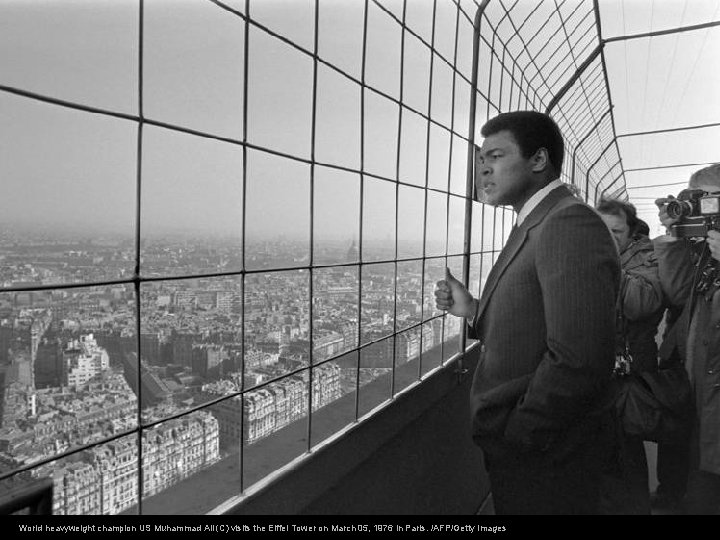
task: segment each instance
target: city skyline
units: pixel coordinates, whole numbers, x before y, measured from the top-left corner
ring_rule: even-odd
[[[54,513],[123,513],[137,505],[138,480],[125,471],[140,464],[133,437],[117,435],[137,430],[137,407],[142,410],[142,421],[158,424],[143,429],[144,496],[164,508],[180,482],[202,485],[204,475],[216,475],[236,461],[240,442],[250,447],[306,420],[312,394],[312,410],[331,418],[335,430],[352,421],[353,394],[361,391],[361,411],[390,397],[388,379],[404,365],[422,363],[423,373],[434,368],[451,355],[460,331],[459,320],[446,319],[432,305],[432,281],[444,272],[445,258],[398,262],[397,274],[394,264],[365,264],[361,282],[357,266],[314,269],[312,299],[308,272],[271,270],[255,274],[160,281],[143,284],[137,299],[132,285],[92,286],[114,276],[115,266],[110,258],[101,265],[87,263],[114,252],[112,246],[89,257],[81,251],[48,252],[37,246],[34,262],[26,262],[24,245],[7,245],[1,277],[7,286],[66,281],[66,277],[88,283],[87,287],[58,290],[0,291],[0,469],[6,470],[44,460],[50,462],[33,468],[34,477],[52,476],[55,486]],[[188,251],[184,245],[170,250],[171,258],[154,260],[156,272],[168,276],[180,262],[198,270],[210,255],[204,245]],[[246,459],[246,483],[263,479],[260,464],[268,459],[282,465],[281,454],[260,458],[253,450]],[[215,497],[192,509],[203,512],[224,501]],[[417,379],[420,368],[412,368],[396,391]],[[90,446],[60,461],[52,457],[86,445]],[[265,255],[272,260],[285,244],[277,243]],[[380,395],[364,406],[370,388]],[[350,258],[356,256],[351,246],[343,246]],[[116,438],[112,443],[94,444],[107,437]],[[136,302],[141,308],[137,335]],[[332,432],[315,433],[320,441]],[[188,410],[206,404],[200,412]],[[312,371],[313,392],[308,391]]]

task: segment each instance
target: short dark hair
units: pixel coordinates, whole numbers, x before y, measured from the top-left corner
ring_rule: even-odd
[[[564,143],[561,131],[556,123],[549,115],[535,111],[515,111],[500,114],[486,122],[481,129],[481,134],[484,138],[506,130],[510,132],[520,148],[521,153],[524,158],[530,158],[538,149],[543,148],[547,150],[550,162],[554,169],[555,173],[559,176],[564,158]]]
[[[635,232],[637,234],[648,236],[650,235],[650,229],[648,224],[643,220],[639,218],[637,218],[638,222]]]
[[[649,235],[649,227],[645,222],[638,218],[636,209],[633,204],[615,199],[602,199],[596,208],[599,213],[609,215],[615,215],[624,218],[629,228],[631,236],[638,234]]]

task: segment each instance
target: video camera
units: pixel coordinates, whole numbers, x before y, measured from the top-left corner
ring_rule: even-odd
[[[679,220],[670,227],[672,235],[680,238],[707,237],[709,230],[720,230],[720,191],[710,193],[700,189],[685,189],[678,194],[677,198],[672,198],[667,202],[666,209],[668,216]]]

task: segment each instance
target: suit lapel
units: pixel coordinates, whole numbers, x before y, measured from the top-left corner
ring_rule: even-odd
[[[476,320],[480,320],[485,309],[500,278],[509,264],[517,254],[524,243],[527,236],[527,230],[524,223],[512,232],[498,258],[495,264],[491,270],[480,298]]]
[[[543,220],[550,210],[562,199],[572,195],[565,187],[559,187],[550,192],[531,212],[520,226],[514,228],[509,237],[489,275],[480,298],[476,317],[476,321],[479,321],[501,277],[512,261],[517,255],[527,238],[529,231]]]

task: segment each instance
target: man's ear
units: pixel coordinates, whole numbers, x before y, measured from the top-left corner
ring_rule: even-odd
[[[532,168],[533,172],[540,172],[544,171],[550,167],[549,153],[546,148],[540,147],[531,158]]]

